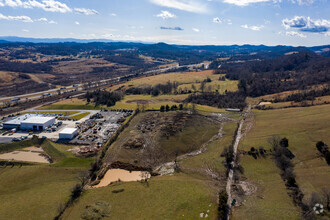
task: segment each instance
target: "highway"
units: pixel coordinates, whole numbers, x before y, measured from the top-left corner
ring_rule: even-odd
[[[29,100],[34,100],[39,99],[46,96],[57,95],[60,90],[62,94],[66,92],[70,93],[72,91],[76,90],[80,91],[84,90],[84,86],[86,86],[90,85],[91,88],[106,85],[106,83],[110,81],[113,82],[118,82],[123,78],[124,78],[135,75],[137,74],[129,74],[121,77],[116,77],[105,79],[99,81],[95,81],[90,83],[85,83],[75,84],[68,86],[64,86],[60,88],[52,89],[44,91],[31,93],[20,95],[15,96],[1,97],[0,100],[0,105],[4,105],[4,104],[9,102],[12,103],[18,102],[23,102]],[[208,62],[205,62],[201,63],[188,65],[184,65],[180,66],[178,65],[155,69],[144,72],[139,73],[140,76],[154,73],[155,74],[164,73],[164,72],[178,68],[188,67],[189,68],[200,67],[203,65],[207,68],[209,64]]]

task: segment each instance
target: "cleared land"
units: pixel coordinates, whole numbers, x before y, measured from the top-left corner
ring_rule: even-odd
[[[223,137],[217,138],[210,142],[207,142],[219,132],[221,124],[208,119],[198,118],[189,119],[181,131],[168,138],[159,136],[154,128],[149,131],[148,126],[142,124],[156,118],[161,121],[163,116],[176,114],[174,112],[164,113],[154,113],[150,112],[139,114],[133,119],[128,127],[122,132],[117,140],[110,148],[107,153],[109,158],[106,162],[116,161],[129,162],[135,165],[143,165],[142,161],[134,161],[138,158],[138,150],[125,148],[125,143],[130,142],[129,139],[139,134],[138,126],[146,128],[144,131],[147,136],[151,132],[156,138],[156,143],[169,154],[174,151],[180,152],[178,155],[198,149],[205,143],[206,152],[194,156],[182,157],[178,159],[179,166],[182,172],[176,172],[170,176],[164,176],[152,177],[147,183],[143,182],[126,182],[114,183],[105,187],[87,190],[77,202],[64,213],[64,219],[78,219],[89,211],[87,207],[98,202],[104,202],[109,205],[111,212],[103,219],[153,219],[161,217],[163,219],[196,219],[202,216],[211,219],[216,219],[217,215],[217,194],[225,185],[225,181],[213,180],[209,171],[212,166],[212,172],[216,172],[225,178],[225,169],[222,163],[223,158],[220,157],[221,151],[231,143],[237,124],[236,122],[223,122],[224,126],[222,130]],[[163,114],[156,117],[145,119],[154,114]]]
[[[207,78],[211,79],[211,82],[205,82],[205,91],[214,92],[218,90],[219,93],[223,93],[227,90],[228,91],[236,91],[237,89],[238,81],[229,81],[231,80],[220,81],[219,78],[225,75],[213,74],[213,70],[205,70],[207,71],[193,72],[173,73],[161,74],[153,76],[145,77],[134,79],[125,83],[113,86],[108,90],[113,91],[119,88],[126,89],[132,87],[143,87],[147,86],[160,84],[164,84],[168,82],[175,82],[179,83],[178,91],[189,91],[187,90],[196,91],[201,91],[200,87],[202,81],[206,80]],[[195,90],[191,87],[195,86]]]
[[[330,105],[324,105],[310,107],[285,109],[265,111],[254,111],[255,115],[255,125],[240,144],[240,149],[248,151],[252,147],[264,146],[267,150],[271,147],[266,143],[268,138],[276,134],[289,139],[289,148],[296,156],[293,160],[297,183],[305,195],[304,200],[308,199],[312,192],[319,192],[324,187],[329,187],[330,173],[330,169],[325,160],[317,156],[318,152],[315,146],[316,142],[321,140],[326,143],[330,143],[329,131],[330,109]],[[242,159],[242,164],[245,169],[244,176],[258,187],[257,193],[246,198],[247,202],[242,206],[234,210],[234,217],[238,219],[244,217],[248,219],[254,219],[257,212],[260,218],[274,219],[285,218],[289,217],[293,219],[299,217],[299,209],[293,205],[292,200],[288,195],[285,185],[280,176],[280,170],[276,167],[273,159],[269,156],[265,158],[260,157],[256,160],[246,154]]]
[[[162,113],[151,113],[142,113],[136,116],[131,122],[130,126],[124,130],[115,143],[109,149],[106,161],[109,163],[119,160],[120,161],[143,166],[147,156],[141,154],[142,145],[147,144],[151,149],[155,146],[161,146],[156,152],[150,152],[153,154],[161,154],[157,165],[162,162],[166,162],[174,160],[176,154],[181,155],[198,149],[213,136],[218,133],[219,125],[213,122],[208,120],[202,116],[197,116],[177,115],[181,113],[174,112]],[[168,135],[168,133],[172,133],[172,135]],[[169,128],[169,130],[164,129]],[[164,152],[160,153],[158,151]]]

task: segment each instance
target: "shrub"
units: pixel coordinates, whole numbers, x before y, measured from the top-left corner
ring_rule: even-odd
[[[218,219],[226,219],[226,218],[228,214],[229,208],[227,204],[228,196],[226,192],[227,191],[222,191],[219,193],[219,197],[218,212]]]
[[[284,137],[285,138],[281,139],[280,144],[280,146],[284,147],[288,147],[289,145],[288,139]]]
[[[84,212],[81,217],[82,219],[87,220],[98,220],[102,219],[106,217],[110,214],[110,207],[109,203],[103,201],[99,201],[92,205],[87,205]]]

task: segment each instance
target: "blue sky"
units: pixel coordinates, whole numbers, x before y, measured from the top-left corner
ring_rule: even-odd
[[[68,38],[91,39],[108,39],[120,41],[166,42],[171,44],[202,45],[256,44],[275,45],[296,45],[308,46],[330,44],[330,5],[327,0],[69,0],[0,0],[0,36],[15,36],[41,38]]]

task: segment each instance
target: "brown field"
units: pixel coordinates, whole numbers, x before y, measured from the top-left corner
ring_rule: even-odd
[[[70,73],[76,74],[83,73],[93,72],[93,67],[108,67],[116,65],[115,63],[111,63],[102,59],[80,59],[82,60],[66,61],[62,62],[55,66],[54,68],[54,72],[63,74]]]
[[[122,86],[127,87],[125,88],[132,86],[136,86],[136,87],[149,85],[164,84],[170,81],[170,82],[174,82],[175,81],[179,83],[194,83],[197,81],[202,81],[208,77],[212,75],[213,71],[211,70],[205,70],[207,71],[195,72],[174,73],[171,73],[163,74],[152,76],[139,78],[128,82],[111,87],[109,90],[114,90]]]

